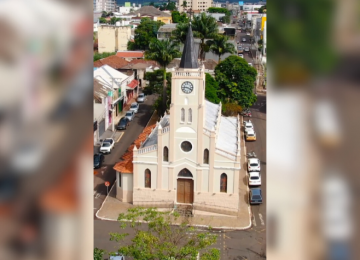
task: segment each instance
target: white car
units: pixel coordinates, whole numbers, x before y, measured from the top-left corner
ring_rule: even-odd
[[[140,93],[137,99],[137,102],[141,103],[139,102],[144,102],[145,100],[145,94],[144,93]]]
[[[246,42],[246,38],[242,38],[242,42]]]
[[[248,129],[254,130],[253,124],[249,121],[244,121],[244,133],[246,133]]]
[[[248,159],[248,171],[251,172],[253,171],[260,172],[260,160],[257,158],[252,158]]]
[[[244,58],[244,55],[242,54],[238,54],[239,57]]]
[[[111,151],[114,147],[115,142],[114,141],[112,138],[106,138],[103,142],[100,148],[100,152],[103,153],[110,153]]]
[[[261,176],[260,172],[250,172],[249,174],[249,178],[248,182],[249,186],[260,186],[261,184]]]
[[[135,113],[134,111],[130,110],[126,112],[125,117],[129,119],[129,121],[132,121],[134,119]]]
[[[250,36],[250,33],[246,33],[246,35]]]
[[[135,102],[133,103],[132,103],[130,107],[130,111],[134,111],[134,113],[138,113],[139,108],[139,104]]]

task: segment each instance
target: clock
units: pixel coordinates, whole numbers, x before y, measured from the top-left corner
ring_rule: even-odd
[[[193,90],[193,88],[194,88],[192,83],[188,81],[186,81],[182,83],[181,87],[182,91],[186,94],[190,94]]]

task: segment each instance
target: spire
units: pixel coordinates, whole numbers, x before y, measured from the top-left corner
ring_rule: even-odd
[[[180,63],[180,68],[189,68],[194,69],[199,67],[198,62],[198,56],[196,50],[195,52],[195,48],[193,34],[190,23],[186,39],[183,50],[182,57]]]

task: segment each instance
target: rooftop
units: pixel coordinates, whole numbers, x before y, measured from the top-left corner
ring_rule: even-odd
[[[159,28],[158,32],[171,32],[175,30],[177,25],[176,23],[170,23],[172,24],[167,24],[163,25]]]
[[[141,148],[149,146],[156,144],[157,144],[157,139],[158,128],[160,124],[162,128],[164,128],[170,125],[170,117],[169,115],[165,115],[160,121],[159,123],[151,133],[147,139],[145,141],[141,147]]]
[[[129,62],[124,59],[124,58],[114,55],[95,61],[94,63],[94,67],[100,67],[104,65],[108,65],[113,68],[115,69],[119,69],[127,65]]]
[[[171,15],[165,12],[161,11],[156,8],[152,6],[144,6],[139,9],[133,12],[128,14],[129,15],[133,15],[137,16],[138,14],[143,15],[147,15],[161,17],[171,17]]]
[[[95,79],[102,85],[108,86],[108,87],[112,88],[112,87],[116,88],[120,88],[120,84],[126,79],[129,77],[129,76],[116,70],[108,65],[104,65],[94,71],[94,79]],[[113,87],[113,82],[117,83]]]
[[[144,51],[118,51],[116,54],[116,56],[124,58],[144,58]]]
[[[220,105],[212,103],[212,102],[206,100],[205,103],[205,128],[209,129],[207,130],[212,130],[216,126]]]
[[[216,145],[216,149],[217,148],[222,150],[236,155],[237,153],[238,145],[238,141],[237,137],[238,133],[238,121],[237,117],[227,117],[221,116],[220,123]]]

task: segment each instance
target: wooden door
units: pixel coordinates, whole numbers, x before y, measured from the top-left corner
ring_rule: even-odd
[[[180,203],[186,203],[190,204],[193,203],[193,180],[189,179],[178,179],[177,182],[177,202]]]

